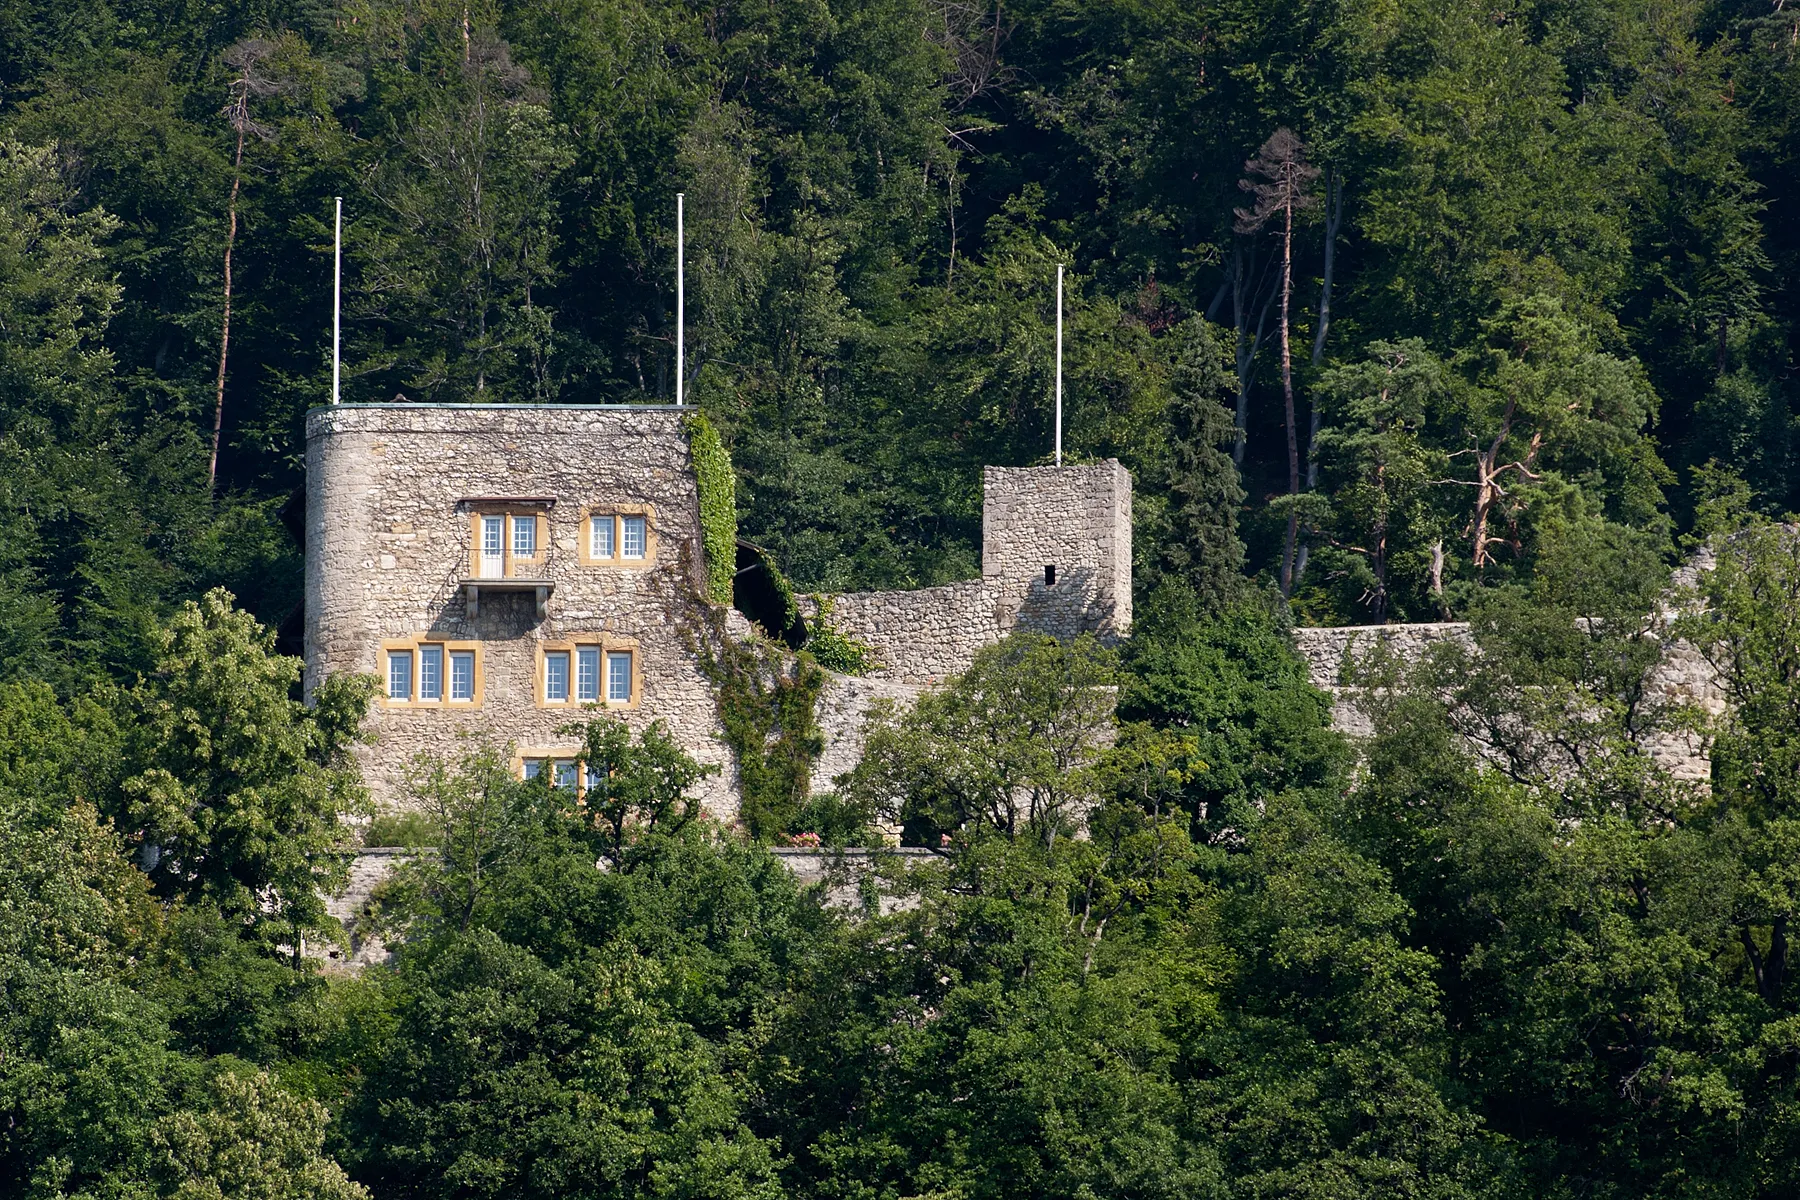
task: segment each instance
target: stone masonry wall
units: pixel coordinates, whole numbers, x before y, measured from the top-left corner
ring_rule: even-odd
[[[542,752],[574,747],[558,727],[585,717],[575,706],[543,707],[537,701],[538,644],[604,638],[636,643],[637,703],[618,714],[636,728],[661,719],[690,754],[723,769],[704,786],[708,809],[729,820],[736,812],[734,773],[719,734],[713,691],[681,634],[680,616],[699,592],[700,549],[696,484],[681,411],[659,407],[345,405],[308,414],[306,685],[309,693],[328,672],[381,672],[384,640],[424,636],[480,645],[482,686],[477,705],[389,706],[377,700],[366,725],[376,741],[357,750],[367,783],[380,805],[405,806],[408,763],[421,750],[449,757],[478,740]],[[532,593],[483,592],[477,616],[471,616],[459,581],[471,573],[473,498],[545,499],[540,532],[547,560],[540,571],[555,583],[541,620]],[[647,567],[585,565],[578,550],[588,507],[649,511],[655,546]]]
[[[984,469],[983,571],[981,579],[916,590],[842,594],[830,598],[830,624],[872,651],[877,663],[860,679],[836,676],[820,699],[818,713],[827,748],[814,771],[813,787],[821,792],[860,758],[869,706],[880,697],[906,707],[924,690],[968,669],[978,649],[995,644],[1015,629],[1035,630],[1066,638],[1089,632],[1110,640],[1128,633],[1132,617],[1131,476],[1116,460],[1076,466]],[[818,598],[799,597],[802,615],[810,621],[818,616]],[[1055,582],[1047,581],[1045,567],[1055,567]]]
[[[825,748],[814,764],[810,786],[814,794],[835,791],[835,780],[855,767],[860,759],[865,739],[865,726],[871,710],[877,701],[886,700],[898,710],[909,708],[927,688],[923,685],[878,678],[832,674],[817,703],[816,713]]]
[[[997,593],[997,620],[1001,629],[1028,628],[1065,638],[1088,632],[1111,638],[1129,633],[1132,617],[1132,571],[1131,476],[1115,459],[1076,467],[984,468],[983,581]],[[1055,567],[1055,583],[1046,582],[1046,567]]]
[[[977,650],[1000,640],[1001,629],[996,616],[997,591],[980,579],[923,589],[843,594],[831,598],[829,621],[834,628],[872,649],[876,662],[866,677],[922,685],[935,685],[967,668]],[[801,599],[803,616],[815,619],[819,605],[813,597]]]
[[[1383,643],[1404,662],[1417,663],[1443,640],[1473,645],[1467,622],[1323,628],[1298,628],[1293,631],[1296,649],[1307,664],[1313,684],[1334,698],[1333,725],[1354,738],[1372,734],[1369,722],[1357,703],[1356,689],[1343,684],[1345,669],[1356,657]],[[1692,644],[1677,640],[1669,643],[1662,659],[1648,680],[1650,691],[1666,702],[1696,705],[1714,715],[1724,710],[1725,697],[1705,659]],[[1647,749],[1677,780],[1704,784],[1711,776],[1704,740],[1692,734],[1672,733],[1658,736]]]

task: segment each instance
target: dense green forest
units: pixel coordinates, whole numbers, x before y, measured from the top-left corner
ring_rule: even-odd
[[[51,1200],[651,1196],[693,1198],[1789,1197],[1800,1191],[1800,602],[1797,331],[1800,308],[1800,11],[1780,0],[1547,0],[1506,8],[1460,0],[822,0],[706,6],[645,0],[0,1],[0,1193]],[[368,804],[350,755],[370,686],[334,679],[302,707],[290,639],[302,581],[294,524],[305,410],[329,398],[333,197],[344,198],[345,400],[652,403],[672,399],[675,194],[687,210],[688,389],[732,452],[742,534],[806,590],[935,584],[977,572],[981,465],[1044,462],[1050,447],[1056,265],[1068,266],[1067,453],[1120,458],[1135,475],[1137,625],[1119,647],[1015,637],[873,737],[859,767],[761,835],[859,842],[878,821],[941,853],[885,887],[905,904],[850,913],[799,887],[760,840],[694,808],[695,763],[661,737],[598,721],[581,732],[605,782],[582,801],[507,775],[499,746],[420,767],[417,818],[387,827],[420,849],[364,919],[398,951],[392,965],[343,977],[300,951],[344,935],[322,906]],[[1357,666],[1373,737],[1351,745],[1289,644],[1290,626],[1468,619],[1476,646]],[[1649,682],[1671,633],[1703,652],[1732,707],[1692,712]],[[1651,750],[1674,736],[1711,745],[1709,786],[1672,778]],[[1670,606],[1673,567],[1707,545],[1718,562]]]

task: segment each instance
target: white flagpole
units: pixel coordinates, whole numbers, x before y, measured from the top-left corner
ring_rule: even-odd
[[[334,406],[340,403],[341,351],[341,246],[342,224],[342,196],[335,198],[336,203],[334,249],[333,341],[333,357],[332,402]]]
[[[684,401],[685,343],[685,296],[684,193],[677,193],[677,232],[676,359],[675,404],[682,407]]]
[[[1062,410],[1063,388],[1063,294],[1064,264],[1059,263],[1057,270],[1055,415],[1055,465],[1060,467],[1062,460]]]

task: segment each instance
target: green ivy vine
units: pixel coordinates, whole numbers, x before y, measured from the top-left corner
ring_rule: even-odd
[[[733,599],[733,581],[736,569],[737,520],[735,504],[735,480],[730,457],[716,430],[703,414],[695,413],[685,419],[696,475],[707,583],[706,596],[715,604],[730,605]]]
[[[812,769],[825,745],[816,716],[817,701],[829,677],[807,652],[791,655],[782,646],[759,637],[741,641],[727,634],[723,611],[696,606],[693,646],[702,669],[714,686],[724,738],[739,766],[740,816],[751,835],[758,840],[770,840],[790,830],[809,799]]]
[[[830,620],[833,603],[831,597],[821,596],[817,598],[816,616],[808,624],[806,648],[822,668],[848,675],[861,675],[878,665],[873,649],[864,643],[842,632]]]

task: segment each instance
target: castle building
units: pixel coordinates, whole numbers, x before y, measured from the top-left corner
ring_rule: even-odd
[[[727,820],[736,813],[735,766],[721,737],[714,688],[704,672],[690,621],[706,592],[699,488],[683,409],[669,406],[436,405],[399,403],[321,407],[307,414],[305,684],[308,694],[329,673],[373,673],[382,688],[367,721],[372,740],[358,750],[365,778],[378,804],[405,807],[412,761],[422,752],[449,758],[479,742],[511,747],[515,770],[579,787],[571,726],[602,710],[640,728],[659,720],[694,758],[720,767],[702,796],[709,810]],[[1126,470],[1112,461],[1064,467],[985,469],[982,578],[935,588],[829,597],[826,620],[873,651],[874,665],[862,677],[834,676],[818,706],[827,745],[814,774],[815,789],[856,762],[867,705],[883,695],[904,702],[967,667],[975,652],[1015,629],[1118,637],[1131,621],[1131,480]],[[750,622],[728,611],[726,629],[750,637]],[[808,615],[819,620],[820,599],[807,598]]]

